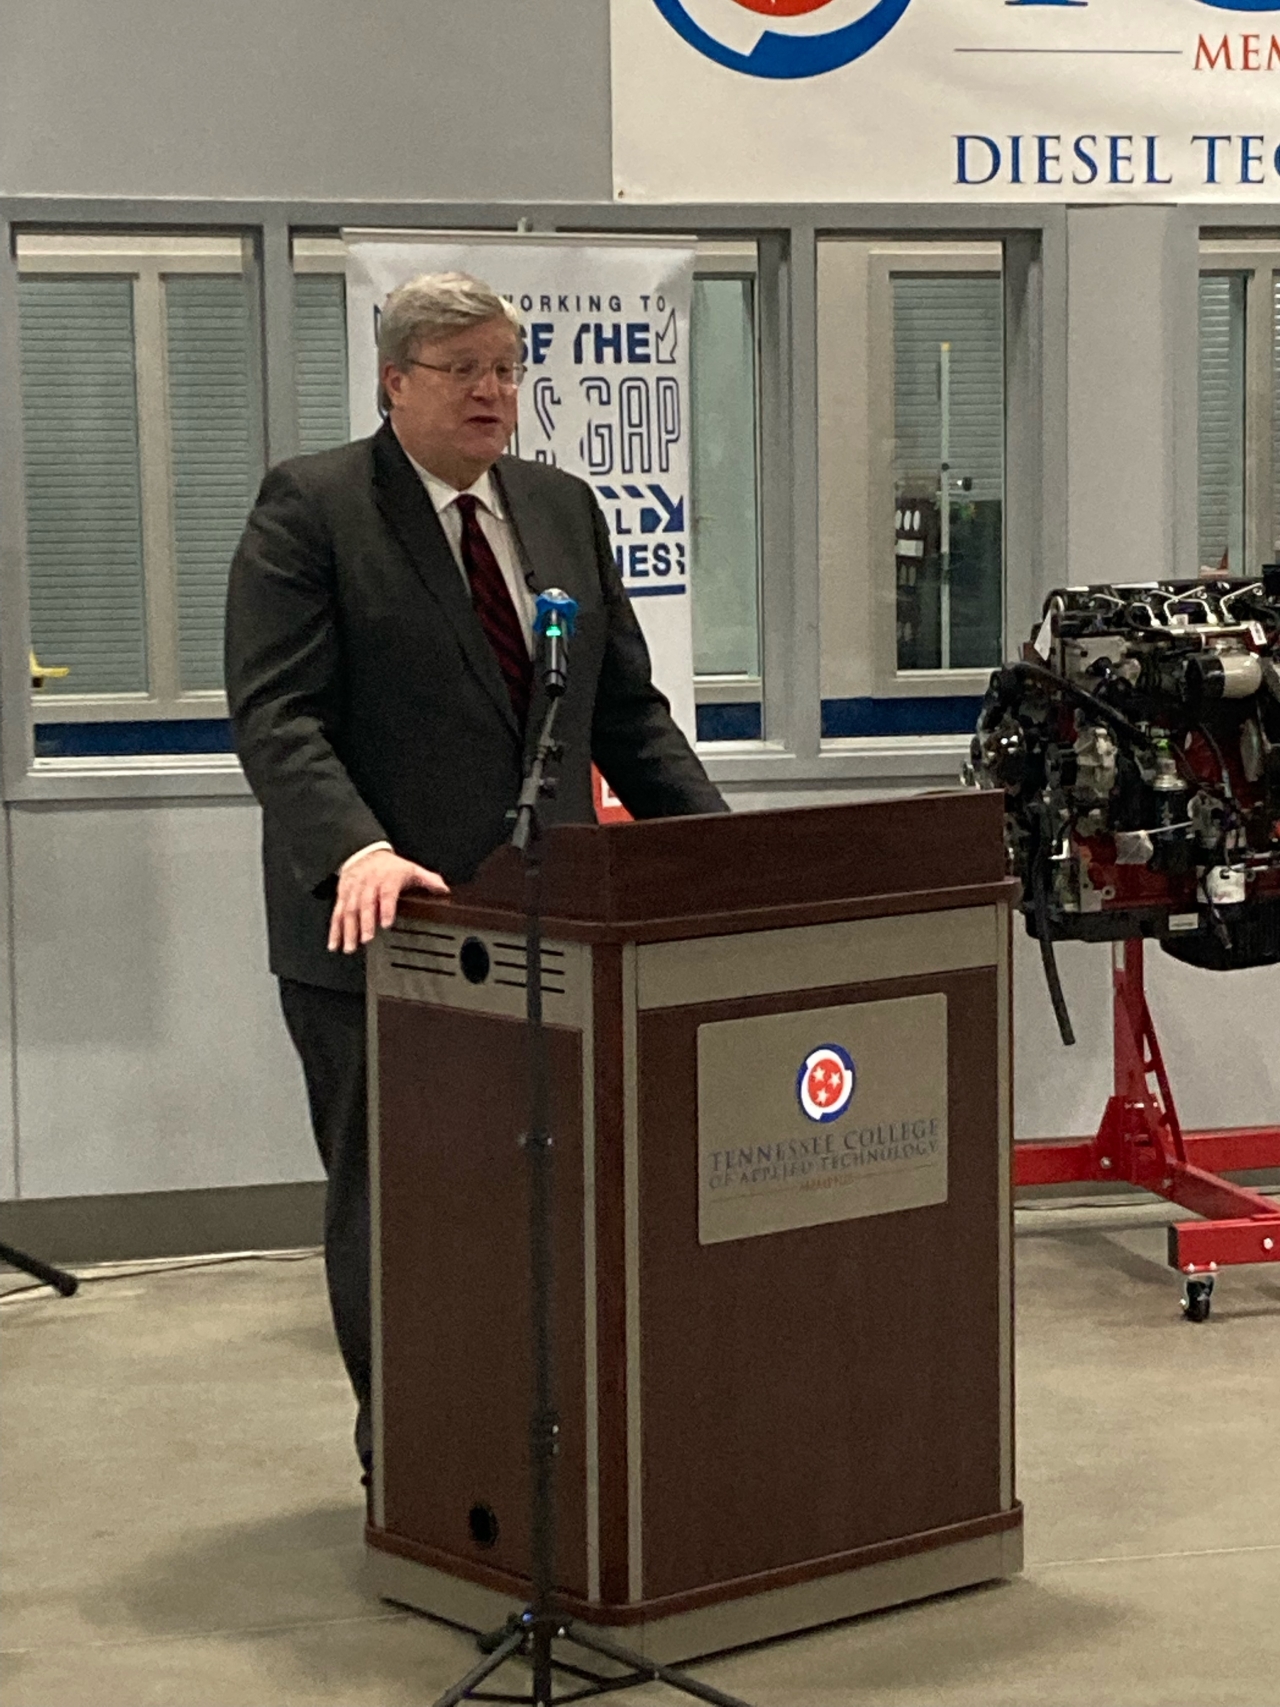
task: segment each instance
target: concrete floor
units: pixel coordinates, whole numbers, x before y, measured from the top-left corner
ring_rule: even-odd
[[[0,1307],[3,1355],[3,1609],[0,1702],[18,1707],[422,1707],[474,1662],[466,1636],[376,1602],[361,1586],[362,1502],[349,1441],[351,1405],[327,1321],[321,1266],[312,1259],[198,1269],[87,1285],[75,1300],[16,1299]],[[1027,1506],[1028,1569],[1022,1578],[707,1663],[700,1674],[759,1707],[844,1707],[848,1704],[1098,1707],[1280,1704],[1280,1430],[1280,1271],[1238,1270],[1220,1281],[1209,1324],[1183,1323],[1159,1228],[1043,1233],[1018,1239],[1020,1493]],[[681,1698],[653,1684],[618,1698],[657,1704]]]

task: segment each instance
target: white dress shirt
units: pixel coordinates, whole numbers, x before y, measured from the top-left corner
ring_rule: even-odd
[[[529,588],[521,568],[518,545],[499,490],[490,472],[486,470],[466,491],[477,498],[477,520],[493,551],[523,628],[531,657],[535,646],[533,623],[536,610],[536,594]],[[462,493],[408,457],[431,499],[470,597],[470,586],[461,552],[462,518],[455,501]],[[388,841],[378,841],[360,849],[343,862],[339,874],[365,855],[378,850],[394,851]]]
[[[477,499],[477,520],[493,551],[525,633],[526,641],[531,657],[534,650],[533,624],[536,608],[536,596],[527,585],[520,562],[518,546],[499,491],[490,471],[485,471],[466,491]],[[462,519],[455,500],[463,494],[409,458],[424,485],[436,511],[469,593],[470,588],[461,553]]]

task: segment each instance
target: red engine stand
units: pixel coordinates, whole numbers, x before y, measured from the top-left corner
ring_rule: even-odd
[[[1182,1132],[1145,994],[1143,940],[1113,946],[1114,1088],[1094,1139],[1038,1140],[1015,1144],[1014,1176],[1017,1187],[1076,1182],[1121,1181],[1137,1185],[1204,1219],[1169,1226],[1169,1263],[1187,1276],[1210,1276],[1225,1266],[1280,1261],[1280,1204],[1222,1177],[1223,1173],[1280,1167],[1280,1126]]]

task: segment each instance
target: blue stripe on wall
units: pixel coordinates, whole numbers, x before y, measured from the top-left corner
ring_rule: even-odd
[[[697,738],[701,742],[730,741],[759,741],[762,735],[762,709],[759,702],[697,704],[696,709]]]
[[[972,734],[983,702],[981,696],[910,697],[908,698],[868,698],[824,699],[822,703],[821,731],[824,738],[878,737],[911,735]]]
[[[220,754],[233,752],[229,720],[201,719],[37,724],[35,728],[35,753],[37,758],[118,757],[152,755]]]
[[[975,727],[982,702],[980,697],[956,696],[906,698],[860,698],[826,699],[822,702],[821,735],[827,739],[913,735],[970,734]],[[761,705],[757,702],[698,704],[697,711],[698,739],[703,742],[761,740],[762,731]]]

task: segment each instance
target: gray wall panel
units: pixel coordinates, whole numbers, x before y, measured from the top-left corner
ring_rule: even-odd
[[[1280,1065],[1274,1045],[1274,1015],[1280,995],[1280,967],[1266,967],[1225,975],[1184,966],[1148,943],[1146,987],[1181,1123],[1188,1129],[1276,1124],[1280,1117]],[[1058,963],[1077,1039],[1075,1047],[1065,1048],[1059,1040],[1035,943],[1025,935],[1020,922],[1015,925],[1014,989],[1016,1137],[1092,1136],[1112,1087],[1109,944],[1058,944]]]
[[[285,1037],[265,961],[256,857],[257,811],[250,803],[211,802],[13,809],[19,1177],[23,1197],[55,1197],[284,1182],[318,1178],[299,1074]],[[1151,997],[1184,1119],[1191,1126],[1273,1121],[1280,1112],[1280,1071],[1269,1043],[1280,968],[1225,978],[1179,966],[1151,950]],[[1034,944],[1015,926],[1015,1129],[1018,1137],[1083,1135],[1095,1129],[1110,1088],[1109,953],[1105,946],[1062,944],[1058,954],[1079,1043],[1070,1051],[1059,1044]],[[738,809],[876,797],[909,790],[885,788],[730,792]],[[0,1100],[0,1197],[13,1193],[4,1171],[7,1130]]]
[[[1067,374],[1068,483],[1068,577],[1071,585],[1109,579],[1141,580],[1196,573],[1197,408],[1196,361],[1198,290],[1198,230],[1191,210],[1171,207],[1072,208],[1067,215],[1069,280]]]
[[[268,972],[257,860],[258,811],[251,802],[219,802],[17,808],[12,811],[19,1169],[22,1195],[44,1197],[273,1183],[317,1177],[319,1171],[307,1126],[300,1073],[285,1034]]]
[[[0,11],[0,191],[62,195],[498,199],[611,199],[608,9],[603,0],[302,0],[205,0],[201,5],[142,0],[6,0]]]

